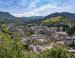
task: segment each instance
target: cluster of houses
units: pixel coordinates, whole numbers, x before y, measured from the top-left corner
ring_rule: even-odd
[[[11,24],[7,27],[9,27],[9,30],[11,33],[16,31],[20,36],[21,38],[22,43],[28,47],[30,49],[31,49],[36,52],[42,50],[42,46],[38,46],[37,44],[37,46],[33,45],[32,44],[31,40],[36,40],[43,43],[47,40],[47,35],[49,38],[50,39],[52,39],[58,42],[59,40],[59,42],[63,41],[63,44],[67,46],[75,46],[75,37],[67,36],[69,35],[65,32],[63,32],[63,27],[59,27],[59,28],[55,26],[54,27],[50,25],[49,26],[51,27],[45,26],[36,26],[30,25],[25,27],[24,30],[21,29],[16,27],[16,29],[13,24]],[[33,32],[32,36],[31,34],[30,37],[26,37],[23,31],[30,32]],[[13,36],[13,35],[12,34],[12,36]],[[50,41],[51,40],[49,40],[49,41]]]
[[[30,31],[33,31],[34,33],[35,34],[31,35],[31,39],[34,39],[42,41],[41,42],[45,40],[42,40],[46,38],[46,36],[49,36],[49,38],[52,38],[57,41],[64,41],[64,44],[68,46],[74,45],[75,47],[75,40],[74,42],[75,38],[73,37],[67,36],[69,35],[65,32],[63,32],[63,27],[57,27],[54,25],[48,24],[48,26],[31,26],[29,27]],[[27,28],[27,30],[28,30],[28,29]]]
[[[45,37],[45,35],[41,35],[35,34],[30,36],[32,37],[30,38],[35,39],[44,39]]]

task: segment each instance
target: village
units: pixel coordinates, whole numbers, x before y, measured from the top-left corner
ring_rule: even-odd
[[[19,36],[22,43],[24,44],[25,48],[33,51],[37,53],[38,53],[42,51],[50,49],[54,47],[56,48],[59,47],[65,47],[65,50],[66,48],[69,52],[74,53],[75,53],[75,47],[74,49],[75,43],[75,39],[74,35],[73,37],[68,35],[68,33],[63,31],[63,27],[59,27],[59,28],[52,25],[48,26],[46,26],[38,25],[40,26],[36,25],[29,24],[25,26],[17,26],[16,28],[14,24],[9,24],[8,26],[10,33],[11,37],[14,38],[16,37],[11,33],[16,32],[18,36]]]

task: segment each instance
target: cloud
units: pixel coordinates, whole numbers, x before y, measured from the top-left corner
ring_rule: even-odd
[[[23,12],[22,14],[18,13],[14,14],[16,13],[10,13],[14,16],[19,17],[20,17],[24,16]]]
[[[48,1],[49,3],[48,4],[37,7],[37,3],[40,4],[38,3],[40,0],[34,0],[36,1],[32,3],[30,7],[29,11],[24,13],[25,16],[41,16],[39,15],[44,16],[45,16],[51,13],[58,12],[71,12],[75,13],[74,6],[75,8],[75,3],[74,5],[75,0],[58,0],[60,1],[56,0],[41,0],[43,1]]]
[[[45,16],[55,12],[70,12],[75,13],[75,9],[74,11],[75,7],[74,9],[75,5],[68,6],[70,5],[66,6],[58,6],[54,5],[54,6],[49,4],[44,6],[43,6],[39,8],[32,10],[34,11],[27,12],[26,11],[25,16],[41,16],[39,15],[44,16]],[[34,13],[36,15],[33,15]],[[33,14],[31,14],[32,12]]]
[[[29,7],[25,8],[24,10],[27,12],[32,11],[37,8],[37,5],[36,4],[41,0],[31,0],[31,4],[30,2]]]
[[[0,10],[7,11],[14,15],[19,17],[22,16],[45,16],[51,13],[58,12],[71,12],[75,13],[75,7],[74,9],[75,5],[75,0],[0,0]]]
[[[39,15],[43,16],[48,15],[48,12],[50,15],[50,12],[53,12],[53,9],[57,9],[57,7],[55,6],[53,6],[49,4],[44,6],[43,6],[39,8],[37,8],[32,11],[30,11],[23,14],[26,16],[41,16]]]

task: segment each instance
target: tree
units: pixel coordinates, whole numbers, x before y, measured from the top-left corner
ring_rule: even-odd
[[[41,58],[74,58],[75,56],[74,55],[70,55],[72,54],[70,53],[66,50],[62,48],[53,48],[50,50],[44,51],[41,55],[41,57],[39,58],[43,57]]]

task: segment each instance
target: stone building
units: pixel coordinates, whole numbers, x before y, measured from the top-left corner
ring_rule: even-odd
[[[65,32],[54,32],[52,35],[53,38],[58,41],[63,41],[66,36],[67,38],[68,34]]]
[[[65,45],[70,46],[75,46],[75,37],[65,37],[64,42]]]
[[[44,39],[46,37],[43,35],[33,34],[35,35],[31,35],[31,38],[34,39]]]

